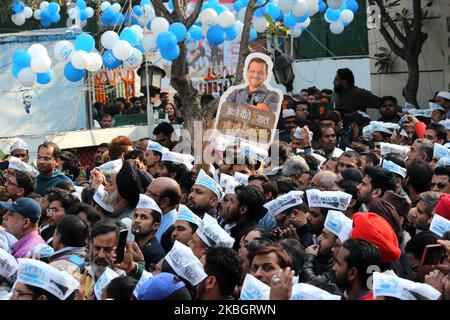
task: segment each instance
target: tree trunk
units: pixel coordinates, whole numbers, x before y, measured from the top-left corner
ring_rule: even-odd
[[[417,95],[419,84],[419,74],[420,76],[419,67],[418,56],[408,56],[407,61],[406,59],[408,70],[408,77],[406,85],[402,90],[402,94],[407,102],[412,104],[418,107],[417,99]]]

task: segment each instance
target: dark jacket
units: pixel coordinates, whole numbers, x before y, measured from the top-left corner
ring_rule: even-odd
[[[375,95],[369,91],[358,87],[354,86],[344,90],[341,92],[334,92],[333,98],[334,96],[335,108],[342,114],[349,114],[359,110],[364,111],[368,108],[374,108],[378,109],[380,105],[381,98]]]
[[[313,234],[310,230],[307,224],[295,230],[299,238],[299,240],[303,247],[306,248],[314,244],[313,238]]]
[[[145,264],[145,270],[149,270],[150,263],[151,264],[155,264],[159,262],[165,255],[165,253],[162,247],[159,243],[156,238],[153,238],[142,247],[140,249],[142,252],[144,256]]]
[[[239,249],[240,244],[240,240],[252,227],[257,226],[257,221],[253,220],[243,220],[245,221],[240,222],[230,229],[230,236],[235,239],[235,241],[233,245],[233,249],[236,251],[240,250]]]
[[[304,262],[301,271],[301,278],[302,282],[307,282],[321,280],[320,282],[326,283],[327,282],[334,278],[332,270],[331,271],[334,259],[332,255],[325,257],[319,257],[312,254],[305,254],[304,258]]]

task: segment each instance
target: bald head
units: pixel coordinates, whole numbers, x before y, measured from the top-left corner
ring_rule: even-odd
[[[161,209],[163,214],[177,207],[180,201],[181,197],[181,189],[178,183],[174,179],[166,177],[160,177],[155,179],[154,179],[148,187],[145,194],[152,198],[158,205]]]
[[[311,181],[312,186],[317,188],[323,191],[331,191],[333,188],[337,178],[337,176],[334,172],[328,171],[321,171],[315,175]]]

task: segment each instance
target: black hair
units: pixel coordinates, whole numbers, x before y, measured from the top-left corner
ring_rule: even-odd
[[[275,199],[278,195],[278,191],[277,184],[273,179],[269,179],[267,176],[263,175],[251,175],[248,180],[249,182],[253,180],[257,180],[262,182],[262,187],[265,194],[270,192],[272,194],[272,198]]]
[[[338,187],[344,190],[344,192],[345,192],[352,195],[352,199],[356,200],[356,203],[354,207],[357,209],[361,207],[362,203],[361,201],[358,201],[358,198],[357,187],[359,183],[351,180],[342,180],[337,183],[337,185]]]
[[[138,282],[139,281],[130,276],[122,276],[114,278],[105,288],[106,297],[115,300],[131,300],[134,290]]]
[[[434,175],[439,176],[446,175],[449,179],[450,181],[450,166],[439,166],[441,167],[436,167],[434,170]]]
[[[57,224],[56,230],[60,236],[60,242],[66,247],[85,247],[88,235],[88,227],[84,221],[79,217],[75,215],[65,215]]]
[[[433,175],[433,170],[431,166],[425,161],[420,159],[416,159],[411,162],[407,167],[407,176],[409,183],[415,191],[419,194],[423,192],[429,191],[429,185],[432,179]]]
[[[15,178],[16,178],[17,186],[23,188],[24,190],[24,195],[26,196],[30,193],[34,192],[35,190],[35,180],[30,174],[25,171],[20,170],[16,170],[14,174]]]
[[[54,201],[59,201],[64,209],[66,213],[67,213],[71,206],[75,204],[80,203],[80,200],[69,192],[58,188],[54,188],[49,190],[49,192],[46,192],[48,201],[49,204]]]
[[[407,243],[405,247],[405,252],[408,253],[412,253],[416,259],[420,260],[421,259],[426,246],[432,244],[436,244],[437,242],[440,238],[435,234],[431,231],[427,230],[419,233],[413,236]]]
[[[320,161],[311,154],[308,153],[300,155],[304,158],[304,159],[311,170],[306,171],[303,173],[308,173],[312,176],[314,176],[317,172],[319,168]]]
[[[354,77],[353,72],[349,69],[347,68],[337,69],[337,74],[340,80],[346,80],[348,85],[350,86],[354,86]]]
[[[189,171],[186,166],[185,164],[172,162],[173,161],[162,161],[160,166],[164,166],[169,172],[170,173],[175,173],[174,181],[175,179],[178,183],[181,179],[181,177],[182,177]]]
[[[89,204],[80,202],[72,205],[67,212],[67,215],[77,215],[83,211],[86,215],[87,219],[91,225],[95,224],[97,222],[101,220],[99,213],[90,205]]]
[[[255,219],[260,218],[264,208],[265,198],[263,193],[257,186],[251,185],[240,185],[235,187],[235,193],[240,206],[246,206],[248,210],[246,217],[250,220],[254,220]],[[266,210],[263,211],[266,213]]]
[[[61,155],[59,159],[63,161],[62,163],[62,167],[63,171],[67,171],[70,176],[71,180],[76,180],[78,177],[80,173],[80,162],[76,156],[75,154],[70,151],[66,150],[64,150]]]
[[[392,96],[383,96],[380,101],[380,102],[379,106],[381,107],[386,101],[390,101],[394,102],[395,106],[396,104],[397,106],[398,102],[396,98]]]
[[[47,299],[48,300],[60,300],[60,299],[46,290],[43,289],[39,287],[30,285],[28,284],[24,284],[32,293],[33,300],[35,300],[39,298],[40,296],[44,295]],[[65,300],[74,300],[74,295],[72,294]]]
[[[59,159],[61,155],[61,151],[57,144],[53,143],[55,142],[46,141],[44,142],[38,146],[38,152],[41,147],[49,148],[53,148],[53,156],[55,159]]]
[[[380,189],[383,195],[385,191],[390,190],[395,191],[397,184],[397,180],[394,174],[386,169],[381,167],[369,166],[365,168],[364,173],[370,177],[371,181],[372,189]]]
[[[219,291],[222,296],[231,296],[233,293],[235,288],[240,282],[242,271],[242,267],[241,260],[237,252],[230,248],[222,247],[211,247],[206,251],[205,258],[205,263],[204,270],[208,276],[214,276],[217,280]]]
[[[115,219],[107,219],[96,222],[93,226],[90,233],[90,239],[92,240],[96,237],[100,235],[103,235],[111,232],[115,232],[116,233],[116,237],[118,237],[120,230],[125,229],[126,227],[123,223]]]
[[[302,245],[299,240],[293,239],[282,239],[284,240],[279,241],[279,245],[285,250],[289,257],[292,263],[292,270],[294,270],[296,276],[299,274],[302,267],[305,253],[304,247]]]
[[[132,160],[137,159],[142,162],[145,163],[146,163],[146,160],[144,152],[141,150],[139,150],[135,149],[137,150],[132,150],[128,152],[124,155],[124,160],[128,160],[128,159]]]
[[[347,269],[356,268],[358,272],[358,280],[360,285],[364,288],[368,287],[367,280],[373,275],[367,271],[370,266],[380,266],[380,253],[377,247],[369,241],[361,239],[347,239],[343,244],[343,248],[347,250],[348,254],[345,259],[347,263]]]
[[[341,173],[341,175],[344,181],[346,181],[346,180],[358,183],[361,183],[363,179],[363,175],[362,175],[361,171],[355,168],[345,168]]]
[[[406,169],[407,163],[406,165],[406,161],[400,158],[397,154],[392,154],[392,153],[385,156],[384,157],[385,160],[390,161],[396,164],[401,167]]]
[[[153,131],[153,133],[155,136],[161,134],[159,133],[163,133],[166,136],[170,136],[174,131],[174,129],[172,125],[166,122],[161,122],[163,123],[158,124]]]
[[[195,173],[191,171],[187,171],[189,172],[185,172],[180,178],[180,180],[179,184],[182,192],[186,194],[188,194],[191,192],[192,188],[195,183],[197,177]]]
[[[336,135],[336,131],[333,127],[329,126],[322,126],[318,131],[318,139],[322,138],[323,134],[324,136],[323,131],[326,129],[332,129]]]
[[[432,122],[425,128],[428,130],[434,130],[436,133],[437,140],[441,140],[447,141],[447,135],[445,127],[442,124],[434,122]]]
[[[319,121],[320,124],[320,121],[327,120],[333,121],[336,124],[338,124],[341,119],[337,113],[332,111],[327,111],[329,112],[326,112],[322,115],[320,116]]]
[[[97,148],[97,149],[100,148],[109,148],[109,144],[107,143],[102,143],[98,145]]]
[[[200,103],[202,107],[204,107],[208,105],[210,101],[213,101],[215,99],[214,96],[213,96],[209,94],[203,94],[200,98]]]
[[[283,176],[280,176],[275,180],[277,185],[278,193],[279,194],[285,194],[291,191],[300,189],[300,185],[299,185],[298,181],[292,178]]]

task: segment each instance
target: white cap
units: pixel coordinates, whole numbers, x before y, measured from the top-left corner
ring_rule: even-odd
[[[447,219],[438,214],[435,213],[431,222],[429,230],[433,232],[439,236],[439,237],[443,237],[444,233],[450,230],[450,220]]]
[[[436,167],[442,167],[449,166],[450,164],[450,157],[443,157],[439,159],[436,165]]]
[[[352,195],[349,194],[342,191],[321,191],[317,189],[311,189],[306,191],[307,198],[309,207],[327,208],[341,211],[345,211],[352,199]]]
[[[190,222],[195,224],[198,226],[200,225],[202,221],[200,217],[191,211],[189,208],[182,204],[179,204],[178,215],[176,218],[176,220],[182,220]]]
[[[405,136],[403,137],[408,137],[408,136],[407,132],[403,129],[400,131],[400,135]]]
[[[446,157],[450,157],[450,150],[444,146],[440,144],[436,143],[434,143],[433,156],[434,157],[441,158]]]
[[[61,271],[54,267],[48,264],[38,260],[21,258],[17,260],[19,265],[18,268],[17,279],[16,281],[24,284],[38,287],[52,294],[61,300],[65,300],[69,296],[77,289],[79,288],[79,282],[71,275],[65,271]]]
[[[303,134],[300,127],[298,127],[295,129],[294,136],[295,138],[300,139],[304,139]],[[313,137],[313,132],[310,132],[310,141],[312,141]]]
[[[329,210],[324,224],[324,227],[334,234],[343,242],[349,238],[353,223],[351,219],[344,215],[341,211]]]
[[[176,240],[172,248],[165,257],[164,260],[170,265],[177,275],[189,281],[193,287],[198,284],[208,276],[205,272],[202,264],[198,258],[194,255],[190,247],[187,246]]]
[[[282,118],[296,117],[296,115],[295,110],[288,108],[289,109],[284,109],[282,112]]]
[[[438,93],[437,96],[439,96],[448,100],[450,100],[450,92],[446,91],[442,91]]]
[[[29,150],[28,144],[23,140],[20,138],[19,138],[11,145],[10,152],[12,152],[17,149],[20,149]]]
[[[228,146],[233,144],[235,143],[222,136],[217,136],[214,141],[214,149],[217,150],[221,151],[225,151]]]
[[[146,150],[156,151],[161,153],[161,154],[167,151],[168,151],[168,149],[160,144],[156,142],[149,140],[148,143]]]
[[[270,300],[270,286],[257,279],[257,278],[248,273],[245,277],[242,287],[241,291],[240,300]]]
[[[446,111],[445,108],[444,108],[440,105],[433,102],[429,102],[429,106],[431,110],[438,110],[446,112],[444,111]]]
[[[302,203],[303,203],[302,198],[302,197],[304,193],[303,191],[290,191],[290,192],[279,197],[263,205],[273,216],[275,216],[290,208],[298,205]]]
[[[312,155],[312,156],[319,161],[318,169],[319,167],[320,169],[320,167],[327,159],[321,155],[314,152],[310,154]]]
[[[241,185],[238,181],[234,180],[234,177],[233,180],[228,180],[227,183],[225,190],[225,194],[235,194],[235,188],[239,185]]]
[[[373,134],[372,125],[370,124],[368,125],[364,127],[363,126],[362,134],[365,139],[371,139]]]
[[[114,207],[111,205],[106,203],[105,200],[105,199],[107,195],[103,185],[100,185],[94,195],[93,199],[101,208],[110,213],[114,212]]]
[[[0,276],[5,277],[3,278],[8,278],[15,274],[18,269],[18,264],[15,258],[10,254],[6,251],[4,249],[0,248]]]
[[[397,174],[403,177],[404,178],[406,177],[406,173],[407,173],[406,169],[402,167],[391,161],[382,159],[384,160],[382,162],[382,167],[393,173]]]
[[[407,111],[409,114],[418,117],[422,117],[431,118],[433,110],[431,109],[411,109]]]
[[[115,160],[109,161],[103,164],[98,167],[102,172],[104,174],[114,174],[119,172],[122,167],[123,162],[122,159],[119,159]]]
[[[156,211],[161,214],[162,214],[162,212],[160,208],[152,198],[144,194],[140,194],[139,197],[139,201],[136,207],[136,209],[149,209],[155,211]]]
[[[203,169],[201,169],[194,184],[203,186],[207,188],[217,195],[217,199],[221,199],[223,194],[222,190],[219,184],[212,178],[205,173]]]
[[[343,150],[337,147],[335,147],[332,154],[331,153],[331,158],[340,158],[340,157],[344,152]]]
[[[400,155],[402,158],[406,158],[409,151],[410,151],[410,147],[393,144],[382,142],[381,141],[380,146],[381,155],[386,155],[391,153]]]
[[[11,156],[9,159],[9,162],[8,169],[13,169],[27,172],[28,173],[34,177],[36,177],[39,175],[39,171],[34,168],[30,165],[22,161],[19,158]]]
[[[220,186],[224,189],[226,188],[227,184],[228,181],[230,180],[234,180],[234,177],[223,173],[220,173]]]
[[[225,247],[232,248],[235,241],[225,230],[221,228],[216,219],[207,214],[205,214],[203,219],[196,232],[203,242],[209,247]]]
[[[235,172],[234,175],[234,179],[240,184],[244,185],[248,185],[248,182],[249,176],[245,174],[239,172]]]
[[[42,243],[38,243],[40,244],[35,245],[30,252],[30,258],[34,258],[37,257],[37,253],[39,253],[39,257],[41,258],[45,258],[50,256],[54,254],[54,249],[50,246],[48,244]]]
[[[192,163],[193,162],[195,158],[191,155],[189,154],[185,154],[168,151],[164,151],[162,155],[161,161],[168,161],[176,163],[184,164],[187,168],[189,170],[191,170],[193,166]]]
[[[403,109],[404,112],[408,112],[409,110],[417,108],[416,107],[416,106],[410,103],[406,102],[405,103]]]
[[[444,126],[446,130],[450,130],[450,119],[446,119],[439,121],[439,125],[440,124]]]
[[[94,288],[94,292],[97,299],[98,300],[102,300],[102,292],[111,281],[120,276],[114,271],[108,267],[106,267],[106,269],[95,283]]]
[[[341,295],[333,295],[326,291],[312,285],[305,283],[298,283],[293,285],[292,292],[290,300],[341,300]]]
[[[75,196],[81,201],[82,201],[82,197],[81,197],[83,189],[85,188],[81,186],[74,186],[75,190],[75,191],[71,193],[71,194]]]
[[[371,121],[371,124],[370,122],[372,132],[383,132],[389,134],[393,134],[393,130],[399,128],[399,125],[394,123],[385,122],[377,121]]]

